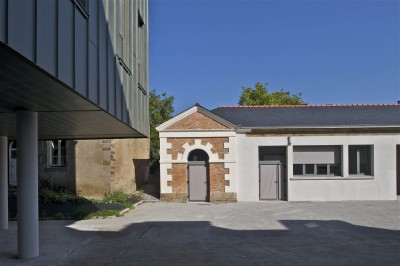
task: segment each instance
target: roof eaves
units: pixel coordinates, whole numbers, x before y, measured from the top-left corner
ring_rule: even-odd
[[[321,126],[315,125],[317,126],[312,125],[296,126],[273,126],[267,127],[269,126],[251,127],[240,127],[243,129],[326,129],[347,128],[400,128],[400,124],[398,125],[346,125],[326,126]]]
[[[278,107],[282,108],[283,107],[287,108],[302,107],[356,107],[365,106],[369,107],[374,106],[396,106],[400,107],[400,104],[314,104],[312,105],[305,104],[301,105],[264,105],[244,106],[220,106],[217,108],[271,108]]]

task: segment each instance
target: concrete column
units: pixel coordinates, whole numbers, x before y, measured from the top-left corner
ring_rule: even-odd
[[[18,221],[18,257],[21,259],[33,258],[39,256],[39,237],[38,202],[38,134],[37,113],[30,111],[17,111],[17,162],[17,199]]]
[[[344,177],[348,177],[349,175],[349,166],[348,161],[349,163],[348,154],[348,148],[349,148],[347,144],[344,144],[342,147],[342,176]]]
[[[7,146],[8,141],[7,137],[3,136],[0,136],[0,229],[8,229],[8,187],[7,176],[8,172],[7,161],[8,163],[7,156]]]
[[[291,189],[292,183],[291,179],[293,178],[293,144],[294,137],[291,137],[291,144],[287,146],[287,159],[286,163],[287,169],[287,199],[288,201],[292,201],[292,194]]]

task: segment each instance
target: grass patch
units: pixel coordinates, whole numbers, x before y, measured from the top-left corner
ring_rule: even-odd
[[[141,200],[142,200],[141,196],[136,194],[128,194],[122,191],[114,191],[116,192],[109,193],[105,195],[104,199],[94,199],[90,200],[92,203],[97,204],[111,204],[120,203],[125,208],[133,208],[133,205]]]
[[[105,218],[111,216],[121,217],[122,216],[118,210],[100,210],[95,212],[87,214],[83,219],[103,218]]]

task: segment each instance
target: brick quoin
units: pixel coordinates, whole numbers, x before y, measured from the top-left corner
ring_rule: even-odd
[[[195,144],[195,138],[169,138],[167,140],[168,143],[171,143],[171,149],[167,149],[167,154],[171,154],[173,160],[176,160],[177,158],[178,153],[183,154],[185,150],[183,147],[184,144],[187,143],[191,146]],[[201,140],[201,144],[205,146],[208,142],[209,143],[213,146],[211,149],[212,153],[218,153],[220,159],[224,159],[224,155],[229,153],[229,149],[224,148],[224,143],[228,143],[229,142],[229,138],[224,137],[226,138],[196,138]]]
[[[169,149],[167,150],[167,154],[171,154],[172,155],[172,159],[175,160],[177,159],[177,155],[178,153],[183,154],[185,150],[183,147],[184,144],[187,143],[190,145],[194,145],[194,143],[195,143],[193,138],[168,138],[166,142],[171,143],[171,149]]]

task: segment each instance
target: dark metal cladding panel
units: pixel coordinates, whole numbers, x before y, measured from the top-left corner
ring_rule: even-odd
[[[115,104],[116,108],[116,112],[115,114],[118,119],[122,120],[122,73],[122,67],[118,64],[117,63],[115,70],[115,78],[116,76],[115,83],[116,99]]]
[[[82,96],[88,97],[88,37],[88,23],[87,19],[79,10],[75,9],[75,88]]]
[[[89,18],[88,16],[89,22],[89,38],[92,43],[97,47],[98,47],[99,37],[98,30],[99,32],[99,4],[103,5],[102,4],[102,1],[98,1],[92,0],[93,1],[89,1]]]
[[[107,73],[108,69],[107,68],[107,44],[109,36],[108,35],[108,31],[107,24],[104,11],[103,1],[100,1],[99,4],[99,44],[99,74],[99,104],[104,110],[108,110],[108,100],[107,102],[108,94],[108,84]]]
[[[36,27],[35,18],[35,1],[12,1],[8,0],[8,44],[15,50],[33,62],[35,62],[35,25]]]
[[[4,43],[6,43],[7,37],[7,0],[0,0],[0,41]]]
[[[75,8],[72,1],[58,1],[58,78],[65,83],[71,87],[74,87],[74,16]]]
[[[108,74],[107,72],[108,80],[108,110],[111,114],[115,115],[116,114],[115,105],[115,96],[116,92],[115,87],[115,80],[116,76],[115,74],[116,72],[115,67],[116,69],[115,57],[113,56],[112,43],[110,39],[108,39]]]
[[[54,76],[58,75],[57,74],[57,1],[37,0],[37,43],[36,49],[37,59],[37,64],[42,68]]]
[[[99,85],[98,80],[99,82],[98,69],[98,47],[94,46],[92,42],[89,42],[89,77],[88,75],[89,83],[89,89],[88,87],[89,93],[89,99],[94,102],[94,103],[99,104]]]

